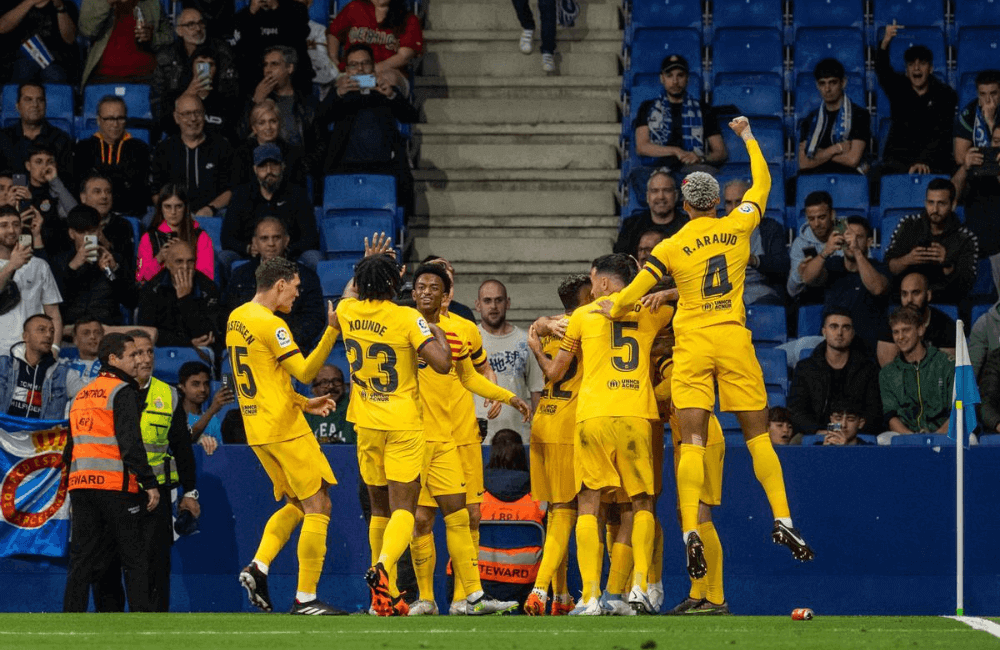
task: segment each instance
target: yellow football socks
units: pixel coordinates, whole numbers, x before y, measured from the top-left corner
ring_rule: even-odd
[[[576,532],[578,559],[583,586],[582,593],[583,603],[600,596],[600,579],[603,560],[596,515],[580,515],[577,520]]]
[[[704,459],[706,451],[705,447],[693,444],[680,444],[680,457],[677,470],[677,485],[678,499],[681,517],[681,529],[684,534],[697,529],[699,503],[704,481]]]
[[[752,458],[755,476],[764,489],[775,519],[790,518],[790,515],[781,465],[775,452],[768,433],[764,433],[748,441],[747,446]]]
[[[391,576],[396,563],[407,547],[412,536],[414,525],[414,514],[402,509],[398,509],[392,513],[384,532],[382,545],[378,560]]]
[[[612,547],[610,568],[607,583],[607,592],[613,594],[623,594],[627,589],[627,581],[632,570],[633,560],[633,550],[631,546],[623,543],[616,543]]]
[[[565,589],[565,572],[567,551],[577,513],[576,509],[560,508],[550,511],[548,519],[548,531],[546,537],[541,564],[540,564],[534,587],[548,592],[549,582],[553,582],[553,593],[557,594],[564,593],[556,588],[558,580],[554,577],[562,571],[562,588]]]
[[[368,534],[369,532],[369,540],[371,551],[371,565],[375,565],[378,561],[382,546],[385,529],[389,522],[389,517],[373,516],[370,519]]]
[[[656,523],[655,518],[651,511],[638,510],[634,515],[632,534],[632,542],[634,561],[634,584],[638,585],[644,592],[648,589],[648,578],[650,565],[652,557]]]
[[[564,552],[562,560],[552,576],[551,582],[552,586],[552,593],[558,602],[561,596],[569,596],[569,589],[567,579],[567,575],[569,556],[568,552]]]
[[[461,580],[455,578],[454,585],[453,602],[457,602],[465,599],[468,595]],[[475,555],[478,565],[478,557],[480,534],[478,528],[476,529],[471,529],[471,534],[473,546],[475,550]]]
[[[303,519],[304,512],[291,504],[287,504],[272,515],[267,523],[254,559],[269,566],[288,540],[291,534]]]
[[[478,567],[478,552],[471,537],[469,528],[470,520],[468,510],[462,508],[444,517],[447,546],[451,559],[456,585],[462,584],[464,596],[481,590],[481,585]]]
[[[702,597],[706,598],[713,604],[721,604],[725,602],[723,586],[723,551],[720,538],[712,522],[705,522],[698,525],[698,531],[703,543],[705,560],[708,568],[706,576],[702,579],[704,583],[704,591]]]
[[[297,548],[299,566],[297,591],[306,594],[315,594],[320,577],[326,552],[326,539],[330,516],[318,513],[310,513],[304,515],[303,521]]]
[[[662,579],[663,539],[662,527],[657,519],[654,529],[653,551],[649,569],[648,582],[653,583],[660,583]]]
[[[410,542],[411,557],[419,591],[419,599],[434,601],[433,588],[433,581],[436,562],[436,552],[433,533],[414,538]]]

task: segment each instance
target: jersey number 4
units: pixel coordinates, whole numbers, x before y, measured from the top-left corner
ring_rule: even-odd
[[[703,298],[709,298],[724,295],[732,291],[733,287],[729,280],[728,271],[728,264],[725,255],[717,255],[712,257],[707,261],[706,270],[703,282]]]
[[[388,345],[381,343],[372,343],[364,355],[362,347],[356,340],[348,339],[345,342],[345,347],[348,353],[353,353],[353,358],[349,358],[351,374],[351,380],[363,388],[369,388],[382,393],[394,393],[398,387],[399,380],[396,368],[397,357],[395,351]],[[370,378],[371,387],[364,379],[359,378],[357,374],[363,367],[365,357],[378,361],[378,371],[381,375]]]

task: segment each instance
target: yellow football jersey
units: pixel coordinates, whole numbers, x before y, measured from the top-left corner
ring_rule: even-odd
[[[227,325],[226,344],[229,351],[235,383],[234,391],[237,397],[249,444],[256,445],[286,441],[311,432],[300,406],[306,399],[293,391],[289,372],[280,364],[295,355],[302,355],[284,321],[267,308],[249,301],[232,311]],[[335,338],[336,330],[329,330],[325,352],[319,351],[325,360]]]
[[[576,408],[576,422],[598,417],[637,417],[655,420],[658,416],[650,378],[650,349],[658,331],[670,323],[675,310],[669,306],[660,307],[654,314],[638,302],[617,321],[611,321],[590,309],[577,309],[570,319],[561,349],[574,354],[578,351],[582,354],[582,380]],[[611,294],[607,299],[614,300],[618,294]]]
[[[532,420],[531,442],[572,444],[575,427],[577,402],[583,377],[578,351],[574,356],[563,378],[557,382],[547,381]],[[554,336],[546,336],[541,339],[544,353],[550,358],[555,358],[562,344],[562,339]]]
[[[457,445],[481,444],[480,435],[475,410],[475,400],[479,399],[458,382],[453,385],[451,397],[451,409],[453,424],[453,434]],[[450,341],[454,339],[462,342],[467,350],[469,360],[477,367],[487,361],[480,332],[475,323],[463,317],[453,314],[443,315],[439,324],[446,332]]]
[[[419,393],[423,410],[424,430],[428,442],[444,442],[453,440],[453,426],[452,409],[453,393],[458,382],[456,364],[468,357],[464,339],[456,331],[455,323],[443,315],[437,324],[445,333],[449,344],[453,365],[448,374],[437,373],[422,360],[418,360]]]
[[[351,373],[351,397],[346,418],[358,426],[384,431],[397,430],[421,430],[423,426],[417,376],[418,351],[435,338],[422,316],[413,308],[400,306],[388,301],[361,301],[346,297],[337,305],[337,318],[344,340]]]

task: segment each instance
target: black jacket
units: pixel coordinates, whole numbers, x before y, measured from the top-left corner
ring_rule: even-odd
[[[827,343],[823,342],[815,348],[809,358],[801,360],[796,367],[788,397],[788,408],[790,412],[795,433],[812,434],[826,428],[834,401],[844,401],[859,408],[866,422],[862,432],[878,434],[882,431],[882,405],[879,386],[879,367],[865,354],[865,347],[860,337],[855,337],[851,347],[848,361],[844,368],[843,395],[834,395],[832,388],[833,372],[825,358]]]
[[[89,172],[96,171],[110,180],[113,188],[113,211],[132,216],[144,216],[150,203],[149,172],[150,150],[148,145],[138,138],[130,138],[118,144],[109,145],[95,135],[79,141],[75,147],[74,166],[79,178],[87,176]]]
[[[263,76],[262,66],[263,52],[269,47],[279,45],[289,46],[296,50],[298,61],[292,76],[293,84],[300,93],[309,94],[314,73],[307,49],[307,41],[310,31],[308,10],[305,5],[294,0],[279,0],[278,8],[271,10],[258,10],[256,14],[251,14],[249,5],[235,14],[235,29],[231,40],[241,87],[241,97],[251,96]]]
[[[689,218],[682,210],[676,210],[673,220],[668,224],[658,224],[653,222],[649,209],[633,214],[622,222],[618,238],[613,249],[613,253],[621,253],[636,256],[639,242],[643,234],[648,231],[658,231],[668,238],[674,235],[685,225],[689,222]]]
[[[269,202],[263,197],[257,179],[233,189],[232,197],[222,224],[221,243],[223,249],[234,251],[245,257],[257,223],[264,216],[275,216],[283,222],[290,238],[288,257],[295,260],[305,250],[319,250],[319,233],[312,204],[304,187],[282,182]]]
[[[57,253],[50,266],[65,302],[61,305],[63,320],[68,324],[74,323],[83,315],[93,315],[103,323],[113,325],[122,324],[121,305],[133,310],[136,305],[136,296],[134,274],[129,275],[129,270],[123,262],[122,256],[114,255],[119,267],[114,273],[114,281],[109,280],[104,271],[95,263],[86,262],[76,270],[70,268],[69,263],[75,255],[75,251],[65,250]]]
[[[155,54],[157,64],[150,87],[150,104],[154,120],[158,122],[163,129],[173,131],[177,128],[172,118],[174,101],[187,89],[193,79],[192,60],[188,55],[182,39],[177,38],[174,43],[158,48]],[[231,107],[236,107],[239,100],[239,85],[233,53],[227,42],[217,38],[208,38],[206,43],[215,53],[216,75],[213,79],[213,90],[211,94],[218,94],[228,99]],[[232,3],[229,3],[229,11],[232,12]]]
[[[139,294],[138,325],[158,327],[157,346],[190,347],[192,339],[214,332],[217,345],[221,348],[221,309],[219,289],[210,278],[195,270],[192,292],[178,300],[169,270],[163,269],[142,287]]]
[[[406,160],[405,142],[398,129],[397,122],[412,123],[418,121],[419,113],[403,94],[398,92],[392,100],[374,90],[365,96],[359,92],[347,92],[342,98],[334,91],[330,92],[320,109],[320,120],[333,124],[329,139],[324,166],[325,174],[336,173],[342,163],[358,114],[363,111],[370,111],[372,119],[383,140],[388,142],[393,154],[393,162],[398,165],[404,165]],[[355,163],[368,161],[350,161]]]
[[[918,271],[928,277],[935,301],[954,304],[965,297],[974,285],[978,269],[978,239],[972,231],[965,227],[953,212],[945,218],[943,233],[936,235],[931,233],[930,221],[925,212],[905,216],[893,233],[884,257],[886,265],[892,260],[906,255],[914,248],[928,242],[939,242],[947,251],[944,265],[933,263],[907,267],[903,274]],[[944,274],[944,266],[955,267],[950,274]]]
[[[188,425],[187,415],[183,407],[183,397],[178,390],[170,426],[168,430],[168,446],[173,463],[176,467],[182,491],[187,492],[196,489],[196,468],[194,454],[192,449],[191,434]],[[141,409],[145,408],[149,390],[149,386],[138,389],[138,401]]]
[[[34,140],[30,140],[24,136],[22,126],[19,121],[3,129],[0,133],[0,156],[3,160],[5,169],[10,169],[17,173],[24,173],[25,163],[28,159],[31,148],[37,144],[45,144],[52,149],[56,159],[58,173],[60,178],[66,179],[67,185],[73,184],[67,179],[74,179],[73,154],[73,139],[64,131],[52,125],[46,119],[42,125],[40,134]]]
[[[157,193],[166,183],[174,183],[188,188],[189,206],[191,213],[195,213],[225,191],[232,189],[231,176],[232,148],[226,139],[213,133],[206,128],[206,139],[193,150],[189,150],[179,135],[172,136],[161,141],[157,146],[153,154],[150,169],[152,184],[152,192]]]

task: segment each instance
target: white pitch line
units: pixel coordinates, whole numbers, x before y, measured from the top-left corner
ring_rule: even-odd
[[[195,635],[199,636],[264,635],[376,635],[419,634],[467,634],[478,633],[476,629],[460,630],[433,629],[427,630],[266,630],[241,632],[233,631],[213,631],[209,630],[193,631],[166,630],[162,631],[127,631],[119,632],[119,636],[182,636]],[[656,634],[665,632],[665,628],[653,629],[605,630],[568,629],[560,630],[533,629],[503,630],[503,634],[623,634]],[[86,632],[70,631],[10,631],[0,630],[0,637],[20,636],[53,637],[102,636],[108,633],[103,631]],[[866,628],[866,633],[881,632],[894,634],[899,633],[967,633],[963,628],[938,630],[891,628]],[[858,632],[857,628],[824,628],[827,633]],[[760,632],[756,629],[747,629],[727,628],[719,631],[739,633]],[[996,624],[985,622],[1000,628]]]
[[[1000,625],[987,619],[979,617],[959,616],[945,616],[944,618],[955,620],[969,626],[976,630],[983,631],[995,637],[1000,638]]]

